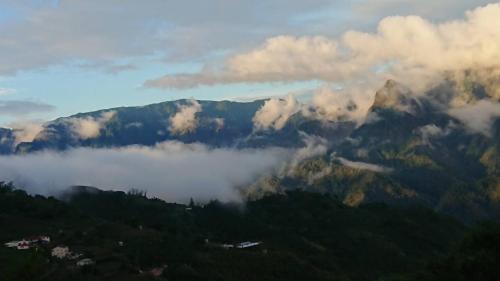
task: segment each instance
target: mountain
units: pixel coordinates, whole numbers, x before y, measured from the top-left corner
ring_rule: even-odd
[[[170,119],[178,113],[181,107],[190,105],[191,100],[180,100],[172,102],[166,102],[139,107],[130,107],[114,108],[87,113],[83,113],[55,120],[46,124],[44,130],[37,136],[33,142],[21,143],[17,148],[17,153],[26,153],[46,149],[54,149],[61,150],[73,147],[111,147],[131,145],[151,145],[168,140],[174,140],[189,143],[198,142],[217,147],[255,147],[272,146],[295,147],[302,146],[302,138],[300,132],[304,132],[330,138],[341,139],[350,133],[354,125],[350,122],[325,124],[317,120],[309,119],[298,114],[294,115],[284,128],[280,130],[272,130],[255,132],[252,119],[257,111],[264,104],[264,100],[243,103],[227,101],[195,101],[200,104],[202,110],[196,113],[196,130],[184,132],[173,132],[169,129]],[[110,112],[114,115],[99,128],[99,134],[91,138],[82,138],[75,134],[73,124],[79,120],[98,123],[102,115]]]
[[[254,117],[267,100],[242,103],[227,101],[202,101],[182,100],[137,107],[114,108],[56,119],[46,125],[33,142],[18,144],[16,153],[28,153],[46,149],[64,150],[74,147],[117,147],[137,144],[150,146],[160,142],[171,140],[189,143],[198,142],[213,147],[246,148],[258,148],[276,146],[295,149],[308,147],[304,135],[312,136],[323,139],[328,152],[319,156],[307,157],[288,173],[258,180],[242,192],[250,198],[259,198],[270,192],[282,192],[286,190],[304,189],[333,194],[346,204],[354,206],[366,203],[381,202],[398,205],[420,204],[468,222],[487,218],[500,221],[500,119],[493,115],[487,119],[472,124],[484,126],[491,118],[491,127],[488,132],[471,130],[465,119],[451,113],[450,108],[464,108],[487,104],[487,88],[471,79],[458,82],[449,78],[426,92],[418,95],[396,81],[390,80],[376,92],[373,104],[370,108],[365,122],[361,124],[348,121],[329,121],[310,116],[300,111],[292,115],[281,129],[255,130]],[[180,117],[188,120],[186,130],[172,130],[173,123]],[[6,143],[2,150],[5,154],[12,143],[9,131],[4,131]]]
[[[254,117],[266,102],[262,100],[249,103],[181,100],[138,107],[113,108],[61,118],[47,123],[34,141],[17,145],[12,130],[0,129],[0,153],[31,153],[46,149],[64,150],[76,147],[109,148],[138,144],[149,146],[170,140],[231,149],[277,146],[288,148],[293,159],[286,170],[258,178],[248,186],[239,187],[246,200],[241,204],[222,203],[215,201],[199,203],[193,201],[188,205],[168,203],[156,198],[147,198],[145,192],[133,190],[128,193],[107,191],[85,186],[73,187],[57,198],[30,195],[8,184],[0,183],[0,241],[5,242],[35,235],[49,235],[52,241],[25,252],[0,246],[0,280],[370,280],[496,280],[498,275],[500,223],[500,119],[494,113],[485,88],[479,83],[446,81],[418,96],[395,81],[388,81],[376,94],[365,123],[320,120],[299,111],[291,116],[281,129],[255,130]],[[75,259],[55,259],[50,252],[57,246],[66,246],[79,256]],[[256,248],[240,249],[234,246],[246,241],[258,242]],[[91,259],[92,264],[79,268],[75,263],[81,258]],[[465,108],[466,115],[453,114],[452,110]],[[172,125],[178,121],[185,127],[181,130]],[[474,226],[481,220],[494,221]]]
[[[9,154],[13,152],[15,139],[13,133],[11,129],[1,128],[0,129],[0,155],[5,154]]]
[[[391,109],[400,111],[413,112],[417,111],[419,105],[417,99],[412,96],[411,90],[407,88],[403,85],[393,80],[388,80],[384,86],[379,90],[376,93],[373,105],[372,106],[372,111],[379,109]]]
[[[341,144],[333,147],[331,151],[333,158],[323,156],[301,164],[292,176],[281,180],[277,185],[284,185],[288,188],[303,188],[337,194],[346,204],[357,205],[368,202],[384,202],[394,204],[422,204],[444,213],[450,214],[464,221],[471,221],[483,218],[500,220],[500,178],[499,169],[500,120],[493,121],[490,135],[470,132],[463,126],[462,122],[443,111],[441,102],[428,96],[443,92],[443,84],[419,98],[409,98],[407,89],[390,80],[376,95],[375,102],[369,113],[368,121],[354,130]],[[482,92],[481,87],[474,87],[473,91]],[[460,96],[454,92],[453,96]]]

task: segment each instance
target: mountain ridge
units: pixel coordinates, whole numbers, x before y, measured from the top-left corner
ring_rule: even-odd
[[[303,189],[335,194],[346,204],[355,206],[367,202],[383,202],[393,204],[421,204],[465,221],[474,221],[486,218],[500,221],[500,118],[492,123],[491,134],[469,131],[462,121],[443,109],[444,104],[450,104],[460,87],[447,81],[429,90],[426,94],[416,96],[407,88],[395,81],[389,80],[377,91],[366,122],[359,124],[348,121],[328,121],[305,115],[300,110],[291,115],[282,129],[255,130],[254,116],[269,100],[262,100],[242,103],[229,101],[197,101],[186,99],[136,107],[122,107],[107,109],[60,118],[48,123],[34,142],[18,144],[16,154],[26,154],[47,149],[64,150],[77,147],[110,148],[132,145],[152,146],[163,141],[178,141],[186,143],[200,143],[207,146],[228,149],[278,147],[300,150],[314,149],[303,136],[307,135],[323,140],[320,145],[325,145],[325,153],[306,157],[288,172],[269,179],[258,179],[242,194],[257,199],[269,191],[278,192],[291,189]],[[180,117],[189,117],[189,130],[181,133],[170,129],[178,112],[187,113]],[[472,104],[484,98],[483,87],[478,85],[469,87],[474,99],[469,99]],[[92,128],[95,137],[86,138],[76,135],[75,128]]]

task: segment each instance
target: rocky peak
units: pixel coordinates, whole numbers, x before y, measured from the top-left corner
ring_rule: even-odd
[[[374,102],[372,106],[372,110],[379,109],[391,109],[399,111],[409,112],[413,112],[417,109],[418,105],[417,101],[412,97],[412,93],[410,89],[399,83],[393,80],[388,80],[382,88],[376,92],[375,98]]]

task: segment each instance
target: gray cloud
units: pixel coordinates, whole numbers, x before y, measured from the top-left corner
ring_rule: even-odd
[[[431,139],[436,138],[438,138],[444,135],[444,130],[439,127],[433,124],[429,124],[421,127],[417,130],[420,135],[424,144],[429,145],[431,145]]]
[[[271,173],[282,165],[288,154],[285,150],[272,148],[258,150],[212,149],[200,144],[185,144],[177,142],[165,142],[153,147],[134,146],[116,149],[93,149],[83,148],[62,152],[48,151],[20,156],[0,156],[0,180],[10,181],[32,193],[47,194],[56,194],[73,185],[86,185],[115,190],[128,190],[135,188],[147,191],[149,195],[176,202],[186,202],[191,198],[201,201],[216,199],[227,201],[237,201],[241,200],[238,188],[248,185],[259,176]]]
[[[127,71],[136,70],[138,67],[132,64],[118,64],[120,65],[115,65],[109,66],[106,70],[107,73],[112,74],[119,74],[119,73]]]
[[[36,5],[27,1],[9,1],[7,4],[21,15],[19,19],[0,24],[0,52],[9,56],[0,56],[0,73],[7,74],[25,69],[42,68],[50,65],[67,63],[76,60],[89,62],[110,63],[125,58],[154,55],[161,53],[171,58],[183,58],[188,59],[210,55],[210,51],[236,46],[256,38],[263,38],[281,30],[287,25],[286,20],[306,11],[313,11],[327,4],[328,0],[295,1],[275,0],[260,4],[241,0],[188,1],[171,1],[153,0],[143,3],[131,0],[90,1],[82,0],[60,1],[55,6],[49,3]]]
[[[460,120],[470,132],[475,133],[481,133],[487,136],[491,136],[491,129],[495,119],[500,117],[500,103],[496,103],[488,100],[481,100],[476,103],[472,104],[468,104],[463,106],[450,109],[448,113],[452,116]]]
[[[20,17],[0,23],[0,53],[10,55],[0,56],[0,74],[11,74],[24,69],[42,68],[51,65],[68,63],[73,61],[102,62],[112,65],[124,58],[154,55],[161,53],[172,59],[190,60],[210,57],[215,51],[222,50],[245,49],[249,44],[279,34],[288,34],[298,36],[316,33],[327,35],[336,35],[347,26],[363,27],[372,26],[381,17],[386,16],[394,11],[401,14],[415,13],[419,15],[441,20],[456,16],[465,10],[492,1],[478,0],[473,3],[469,0],[422,1],[396,0],[374,1],[364,0],[355,2],[344,0],[331,1],[327,0],[271,0],[263,2],[232,0],[198,1],[194,0],[174,1],[151,0],[146,3],[130,0],[111,0],[107,1],[83,0],[41,1],[23,1],[5,0],[1,3],[13,10]]]
[[[40,113],[45,113],[54,111],[55,107],[46,103],[29,101],[15,100],[0,100],[0,115],[16,117],[23,117],[31,114]]]

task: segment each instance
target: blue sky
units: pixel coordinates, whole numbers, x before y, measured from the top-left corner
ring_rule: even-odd
[[[166,73],[164,64],[156,63],[143,63],[140,67],[114,74],[104,73],[100,70],[90,69],[74,66],[55,66],[42,70],[24,71],[14,76],[9,76],[2,78],[1,83],[4,88],[13,90],[9,94],[2,96],[2,100],[23,100],[54,105],[57,109],[50,112],[33,114],[39,119],[49,120],[61,116],[67,116],[77,113],[122,106],[134,106],[187,98],[194,98],[204,100],[220,100],[225,99],[242,101],[283,95],[289,93],[300,94],[317,86],[317,82],[277,83],[264,83],[257,85],[244,83],[212,87],[202,86],[197,88],[181,90],[173,89],[161,89],[145,88],[142,84],[146,80]],[[172,64],[172,73],[181,72],[199,68],[194,64]],[[3,118],[5,124],[15,120],[16,116],[9,118]]]
[[[53,106],[54,110],[36,110],[23,112],[22,108],[15,114],[0,113],[0,126],[7,126],[13,122],[32,120],[48,120],[81,112],[113,107],[140,105],[184,98],[209,99],[213,100],[228,99],[244,100],[291,93],[300,95],[320,86],[319,79],[314,78],[279,81],[232,81],[187,88],[177,87],[144,87],[146,81],[170,75],[196,73],[206,69],[222,67],[230,55],[246,52],[265,43],[268,38],[284,35],[297,37],[317,35],[331,38],[351,29],[366,31],[374,31],[380,19],[387,16],[415,14],[436,21],[459,17],[468,9],[494,1],[443,0],[438,4],[433,1],[386,0],[380,1],[358,0],[354,1],[300,0],[241,1],[237,0],[190,1],[74,0],[0,0],[0,102],[20,101]]]

